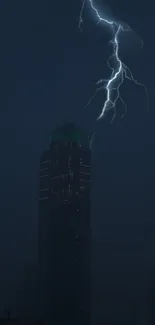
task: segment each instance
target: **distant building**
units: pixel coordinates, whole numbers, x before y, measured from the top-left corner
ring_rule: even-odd
[[[40,277],[40,310],[50,319],[52,324],[73,324],[71,325],[81,324],[85,325],[90,324],[91,292],[90,288],[91,284],[91,274],[90,270],[91,264],[91,238],[90,215],[90,192],[91,184],[90,180],[91,168],[91,154],[89,147],[88,138],[72,124],[66,124],[61,127],[53,131],[50,142],[49,149],[41,155],[40,164],[39,214],[39,255]]]

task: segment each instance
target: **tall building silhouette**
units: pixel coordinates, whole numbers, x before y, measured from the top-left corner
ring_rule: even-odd
[[[90,210],[90,193],[91,153],[89,149],[88,137],[81,132],[72,124],[65,124],[52,132],[49,148],[41,155],[40,164],[40,179],[39,202],[39,258],[40,280],[40,308],[52,324],[81,324],[85,325],[90,324],[91,314],[90,315],[91,301],[91,243]]]

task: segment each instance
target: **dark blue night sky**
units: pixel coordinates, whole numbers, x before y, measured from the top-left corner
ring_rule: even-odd
[[[155,168],[155,144],[154,77],[155,71],[154,20],[154,5],[152,1],[143,2],[139,0],[130,1],[118,0],[107,0],[106,4],[117,19],[128,23],[136,33],[121,37],[120,52],[121,58],[131,69],[136,79],[145,84],[149,92],[150,106],[147,112],[144,90],[127,81],[122,88],[122,95],[128,107],[126,115],[121,120],[122,106],[119,102],[117,108],[117,115],[113,123],[109,124],[112,116],[110,112],[101,122],[95,122],[106,96],[102,91],[89,107],[83,108],[95,90],[95,82],[99,79],[109,77],[109,72],[106,62],[111,49],[109,45],[110,35],[107,30],[91,21],[90,12],[85,12],[85,20],[82,34],[78,28],[81,2],[77,0],[59,1],[38,0],[14,1],[5,0],[0,2],[0,80],[1,84],[0,109],[1,156],[0,163],[0,256],[1,260],[0,279],[0,308],[2,312],[7,304],[18,315],[18,303],[21,289],[25,280],[24,274],[30,271],[24,271],[34,266],[37,258],[37,205],[39,165],[40,154],[47,148],[51,131],[56,126],[67,121],[72,121],[82,127],[90,134],[95,130],[96,134],[92,149],[93,163],[92,178],[93,182],[92,193],[93,265],[93,282],[94,318],[102,322],[111,310],[121,315],[122,311],[132,315],[132,311],[136,309],[137,317],[143,319],[148,311],[149,300],[155,289],[154,273],[155,263],[154,251],[155,247],[154,226],[155,206],[154,202]],[[140,39],[145,42],[142,50]],[[103,1],[97,3],[103,8]],[[103,309],[107,311],[105,317]]]

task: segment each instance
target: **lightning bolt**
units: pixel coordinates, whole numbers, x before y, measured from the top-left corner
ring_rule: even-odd
[[[85,107],[87,107],[100,90],[106,90],[106,99],[103,106],[100,114],[97,119],[98,120],[104,117],[105,113],[113,108],[114,113],[111,122],[112,122],[116,115],[116,104],[119,99],[124,106],[125,110],[121,117],[126,113],[127,107],[125,103],[120,94],[120,88],[126,79],[127,79],[133,82],[137,85],[143,87],[148,99],[148,93],[146,87],[135,79],[132,74],[131,70],[121,61],[119,54],[119,36],[121,32],[127,32],[132,30],[129,26],[125,27],[122,23],[119,23],[113,20],[106,19],[105,17],[100,15],[98,10],[93,3],[93,0],[87,0],[89,2],[91,9],[95,14],[98,21],[98,23],[103,23],[107,25],[111,28],[113,33],[113,37],[110,43],[112,44],[113,50],[112,55],[108,58],[107,63],[108,66],[111,71],[110,79],[102,79],[97,82],[97,88],[95,92]],[[82,32],[82,27],[83,22],[83,13],[86,2],[86,0],[83,0],[79,21],[79,27]],[[114,68],[110,62],[114,58],[115,66]]]

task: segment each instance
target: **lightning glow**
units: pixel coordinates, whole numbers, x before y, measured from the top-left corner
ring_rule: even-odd
[[[91,10],[95,13],[98,23],[103,23],[107,25],[112,29],[113,35],[111,42],[112,46],[113,46],[113,50],[112,54],[107,61],[107,64],[111,71],[111,75],[110,75],[109,79],[102,79],[97,82],[98,87],[93,95],[85,107],[86,107],[91,103],[92,99],[96,96],[99,91],[105,89],[106,93],[106,99],[104,103],[100,114],[97,119],[98,120],[104,117],[105,113],[113,108],[114,112],[113,117],[111,121],[112,122],[116,115],[116,104],[119,99],[122,102],[125,108],[125,110],[122,116],[123,117],[127,109],[126,105],[120,94],[120,88],[123,83],[127,79],[144,88],[146,94],[148,98],[147,90],[145,86],[137,81],[133,76],[130,69],[121,61],[119,54],[119,36],[121,32],[126,32],[131,31],[131,27],[126,27],[121,23],[106,18],[100,15],[98,10],[93,3],[93,0],[84,0],[82,4],[79,21],[79,27],[82,32],[81,28],[83,23],[83,13],[86,1],[90,4]],[[114,58],[114,67],[109,63]]]

